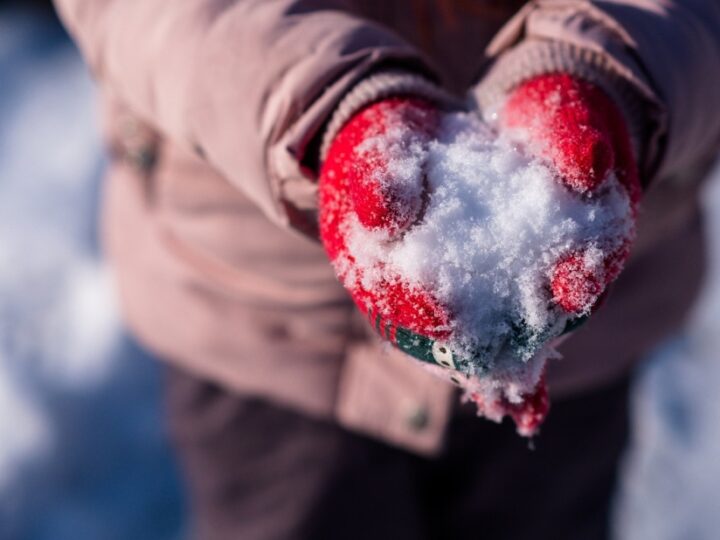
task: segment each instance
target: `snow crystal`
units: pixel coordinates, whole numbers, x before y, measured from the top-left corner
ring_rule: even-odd
[[[385,230],[368,230],[352,215],[345,221],[347,244],[362,278],[362,285],[370,290],[377,281],[391,274],[401,276],[410,286],[432,291],[438,300],[452,311],[449,346],[460,360],[459,368],[470,375],[482,375],[492,371],[496,377],[505,371],[507,381],[517,380],[523,369],[531,369],[536,383],[539,370],[531,361],[549,339],[560,335],[571,317],[553,303],[549,285],[554,265],[563,255],[582,249],[588,266],[601,265],[604,257],[621,246],[632,233],[630,201],[615,175],[610,175],[595,192],[578,195],[562,184],[550,164],[525,152],[520,144],[496,135],[472,113],[453,113],[443,117],[438,138],[426,145],[406,146],[398,153],[396,141],[386,147],[390,160],[389,169],[405,180],[423,169],[428,196],[423,214],[400,238]],[[357,275],[343,270],[347,284]],[[375,141],[367,147],[376,148],[381,142]],[[401,155],[403,160],[393,160],[393,155]]]

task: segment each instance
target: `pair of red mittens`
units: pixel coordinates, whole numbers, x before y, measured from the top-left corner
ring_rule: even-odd
[[[319,197],[321,238],[329,257],[354,301],[383,337],[398,345],[403,339],[422,344],[425,339],[431,349],[447,339],[453,326],[453,306],[442,305],[435,291],[409,285],[402,275],[380,269],[381,279],[366,280],[365,269],[358,265],[348,238],[347,222],[350,217],[368,231],[383,231],[389,241],[402,238],[405,231],[421,221],[429,195],[422,165],[422,154],[438,134],[442,113],[431,101],[415,97],[397,96],[370,104],[351,117],[337,133],[329,146],[320,174]],[[610,174],[615,174],[630,200],[629,211],[634,222],[641,191],[630,139],[622,114],[609,97],[597,86],[565,74],[546,74],[526,81],[511,92],[499,114],[499,131],[518,137],[531,152],[550,163],[557,173],[557,180],[580,197],[592,197]],[[553,303],[571,315],[587,315],[619,273],[628,256],[631,239],[629,235],[627,241],[613,252],[605,254],[600,265],[583,250],[567,252],[555,262],[547,284]],[[543,382],[520,403],[507,403],[507,412],[530,434],[547,414],[547,395]],[[427,361],[429,353],[420,347],[402,346],[403,350]],[[436,351],[432,349],[435,361],[444,366]],[[398,170],[397,163],[408,165]]]

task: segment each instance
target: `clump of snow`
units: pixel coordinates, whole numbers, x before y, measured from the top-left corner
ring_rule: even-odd
[[[456,367],[468,375],[486,377],[482,384],[503,385],[510,397],[519,400],[519,393],[536,383],[542,370],[531,359],[552,354],[545,344],[562,333],[571,316],[554,303],[549,287],[554,266],[562,256],[575,251],[584,252],[587,266],[601,265],[604,257],[617,249],[632,235],[631,207],[626,191],[611,174],[594,193],[577,194],[562,184],[551,165],[527,152],[516,142],[497,136],[473,113],[454,113],[443,116],[438,137],[426,145],[401,146],[394,142],[385,146],[391,169],[404,178],[423,170],[426,199],[423,203],[424,214],[401,237],[381,229],[368,230],[352,214],[344,224],[348,248],[354,259],[355,270],[339,269],[348,285],[359,276],[361,285],[368,290],[388,275],[399,276],[411,286],[430,291],[452,313],[448,344],[454,353]],[[375,149],[384,143],[380,137],[364,146]],[[511,388],[524,378],[528,379],[519,390]]]

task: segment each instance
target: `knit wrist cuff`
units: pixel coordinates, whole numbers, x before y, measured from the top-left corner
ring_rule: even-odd
[[[530,78],[544,74],[560,72],[570,74],[600,87],[615,103],[625,118],[636,161],[641,162],[644,151],[642,143],[645,139],[646,130],[644,110],[640,96],[627,80],[609,63],[607,57],[591,50],[560,42],[531,40],[520,44],[500,57],[490,68],[480,82],[473,90],[473,98],[487,121],[495,114],[510,92],[517,86]]]
[[[364,107],[374,102],[394,96],[411,96],[425,99],[434,103],[440,108],[457,109],[461,107],[460,101],[426,78],[413,72],[392,70],[378,72],[364,79],[352,88],[345,96],[336,108],[325,130],[320,150],[321,163],[325,158],[330,145],[337,134],[347,121]]]

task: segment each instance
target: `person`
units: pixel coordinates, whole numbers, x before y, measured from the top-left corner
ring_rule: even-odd
[[[699,290],[705,263],[699,191],[716,152],[720,135],[720,5],[702,0],[572,0],[504,1],[178,0],[170,5],[159,0],[55,0],[59,13],[78,43],[100,87],[106,136],[111,155],[103,214],[105,247],[116,273],[125,318],[134,335],[168,364],[168,418],[188,483],[196,534],[207,539],[332,538],[605,538],[618,463],[628,436],[627,403],[631,368],[684,321]],[[457,391],[376,337],[337,280],[318,237],[318,179],[334,141],[362,111],[385,99],[418,99],[437,108],[468,93],[474,108],[489,113],[521,89],[556,76],[568,82],[568,95],[601,94],[605,109],[582,97],[567,107],[528,107],[544,117],[540,127],[561,124],[581,139],[585,129],[567,111],[578,105],[600,124],[619,113],[632,152],[619,161],[637,169],[643,188],[637,237],[630,258],[603,307],[561,347],[564,360],[550,363],[547,377],[554,408],[530,452],[509,426],[479,421],[467,407],[457,405]],[[581,150],[568,150],[539,129],[551,157],[572,167]],[[609,149],[623,155],[623,144]]]

